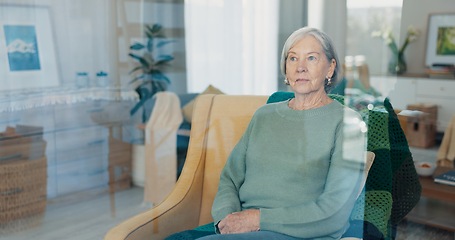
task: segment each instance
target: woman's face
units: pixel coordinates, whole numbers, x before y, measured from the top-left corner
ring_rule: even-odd
[[[286,65],[286,76],[292,89],[293,89],[295,93],[302,94],[307,94],[321,91],[325,93],[324,89],[325,79],[327,77],[332,77],[336,64],[335,60],[333,59],[329,62],[323,51],[321,44],[312,36],[306,36],[295,43],[289,50],[287,54]]]

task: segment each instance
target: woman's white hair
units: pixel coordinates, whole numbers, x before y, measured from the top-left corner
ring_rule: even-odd
[[[338,73],[340,70],[340,64],[337,53],[334,47],[334,45],[330,37],[325,33],[318,29],[309,27],[304,27],[295,31],[289,36],[284,45],[281,55],[280,66],[281,72],[285,77],[286,73],[286,61],[289,50],[293,47],[296,42],[307,36],[313,36],[317,40],[318,40],[322,47],[325,55],[329,63],[333,58],[336,62],[336,66],[333,74],[331,78],[332,86],[336,85],[338,78]],[[330,90],[326,88],[326,91]]]

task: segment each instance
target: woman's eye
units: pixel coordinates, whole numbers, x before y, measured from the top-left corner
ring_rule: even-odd
[[[308,56],[307,60],[313,62],[313,61],[317,61],[317,57],[312,55]]]
[[[292,61],[297,61],[297,58],[295,57],[291,57],[293,56],[289,57],[289,60]]]

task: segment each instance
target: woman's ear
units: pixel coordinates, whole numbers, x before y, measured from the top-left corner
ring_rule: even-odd
[[[332,58],[330,64],[329,70],[327,76],[330,76],[331,79],[334,74],[334,72],[336,68],[337,62],[336,63],[335,59]]]

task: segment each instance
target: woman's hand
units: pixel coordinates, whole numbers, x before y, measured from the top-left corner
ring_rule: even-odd
[[[260,213],[259,209],[250,209],[239,212],[235,212],[228,215],[222,220],[218,224],[218,228],[221,234],[235,233],[239,233],[250,232],[259,230],[260,218]]]

